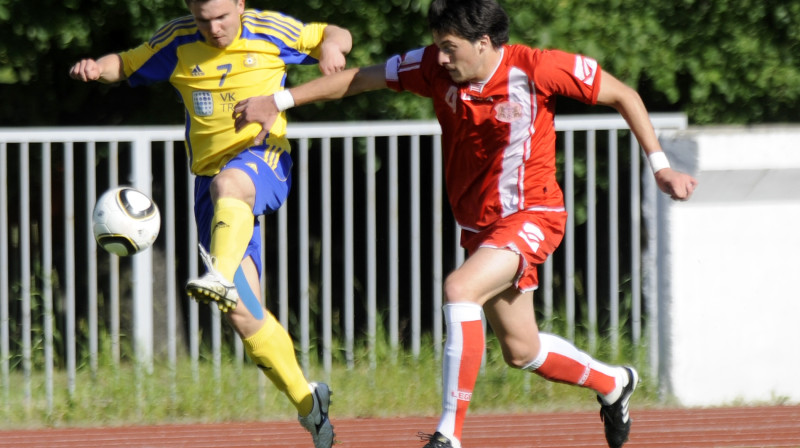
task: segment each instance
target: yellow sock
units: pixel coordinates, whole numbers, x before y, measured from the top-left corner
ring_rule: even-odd
[[[254,335],[243,339],[245,349],[250,357],[280,391],[286,394],[301,416],[307,415],[312,411],[313,400],[308,383],[297,362],[293,343],[288,333],[280,324],[271,313],[266,313],[265,323]]]
[[[254,226],[254,217],[248,204],[238,199],[230,198],[221,198],[216,201],[212,225],[210,251],[211,255],[215,257],[216,261],[215,268],[228,280],[232,281],[236,270],[241,263],[252,235]]]

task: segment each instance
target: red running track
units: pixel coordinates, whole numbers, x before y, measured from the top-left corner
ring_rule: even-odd
[[[75,448],[79,447],[176,448],[220,448],[311,447],[310,437],[295,421],[143,426],[104,428],[80,428],[0,431],[0,448]],[[800,447],[800,406],[775,406],[702,409],[668,409],[632,410],[633,427],[630,439],[624,448],[694,447],[741,448]],[[512,447],[551,448],[606,447],[602,426],[597,412],[560,412],[510,415],[474,415],[468,417],[464,433],[463,448],[508,448]],[[352,419],[334,419],[337,441],[335,448],[420,448],[423,444],[416,435],[419,431],[434,432],[437,418]]]

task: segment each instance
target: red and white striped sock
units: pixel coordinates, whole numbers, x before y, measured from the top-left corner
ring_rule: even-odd
[[[536,358],[522,369],[531,371],[549,380],[585,387],[594,390],[608,403],[616,401],[627,378],[624,370],[620,367],[607,365],[594,359],[590,356],[576,348],[572,343],[560,337],[546,333],[540,333],[540,351]]]
[[[481,318],[481,305],[470,303],[445,304],[443,311],[447,326],[447,337],[444,348],[442,415],[436,430],[453,441],[455,447],[460,446],[461,435],[465,417],[480,368],[483,353],[485,344],[483,324]]]

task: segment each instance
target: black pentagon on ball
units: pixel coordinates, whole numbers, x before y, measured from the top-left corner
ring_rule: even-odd
[[[116,254],[122,256],[133,254],[139,251],[139,246],[133,241],[125,235],[113,234],[101,234],[96,237],[97,242],[104,248],[123,247],[125,252],[112,251]]]

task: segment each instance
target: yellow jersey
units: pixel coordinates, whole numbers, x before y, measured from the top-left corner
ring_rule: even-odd
[[[168,81],[175,87],[184,104],[186,113],[186,146],[192,173],[199,175],[215,175],[231,158],[252,145],[260,129],[258,124],[252,123],[237,134],[234,129],[233,108],[237,102],[249,97],[272,94],[283,89],[287,66],[291,64],[313,64],[318,61],[325,23],[305,23],[283,14],[269,11],[247,10],[241,16],[240,35],[227,47],[222,49],[206,44],[191,15],[175,19],[158,30],[150,40],[135,48],[121,53],[124,72],[130,85],[135,86]],[[269,133],[266,143],[280,152],[289,150],[285,114],[281,113]]]

